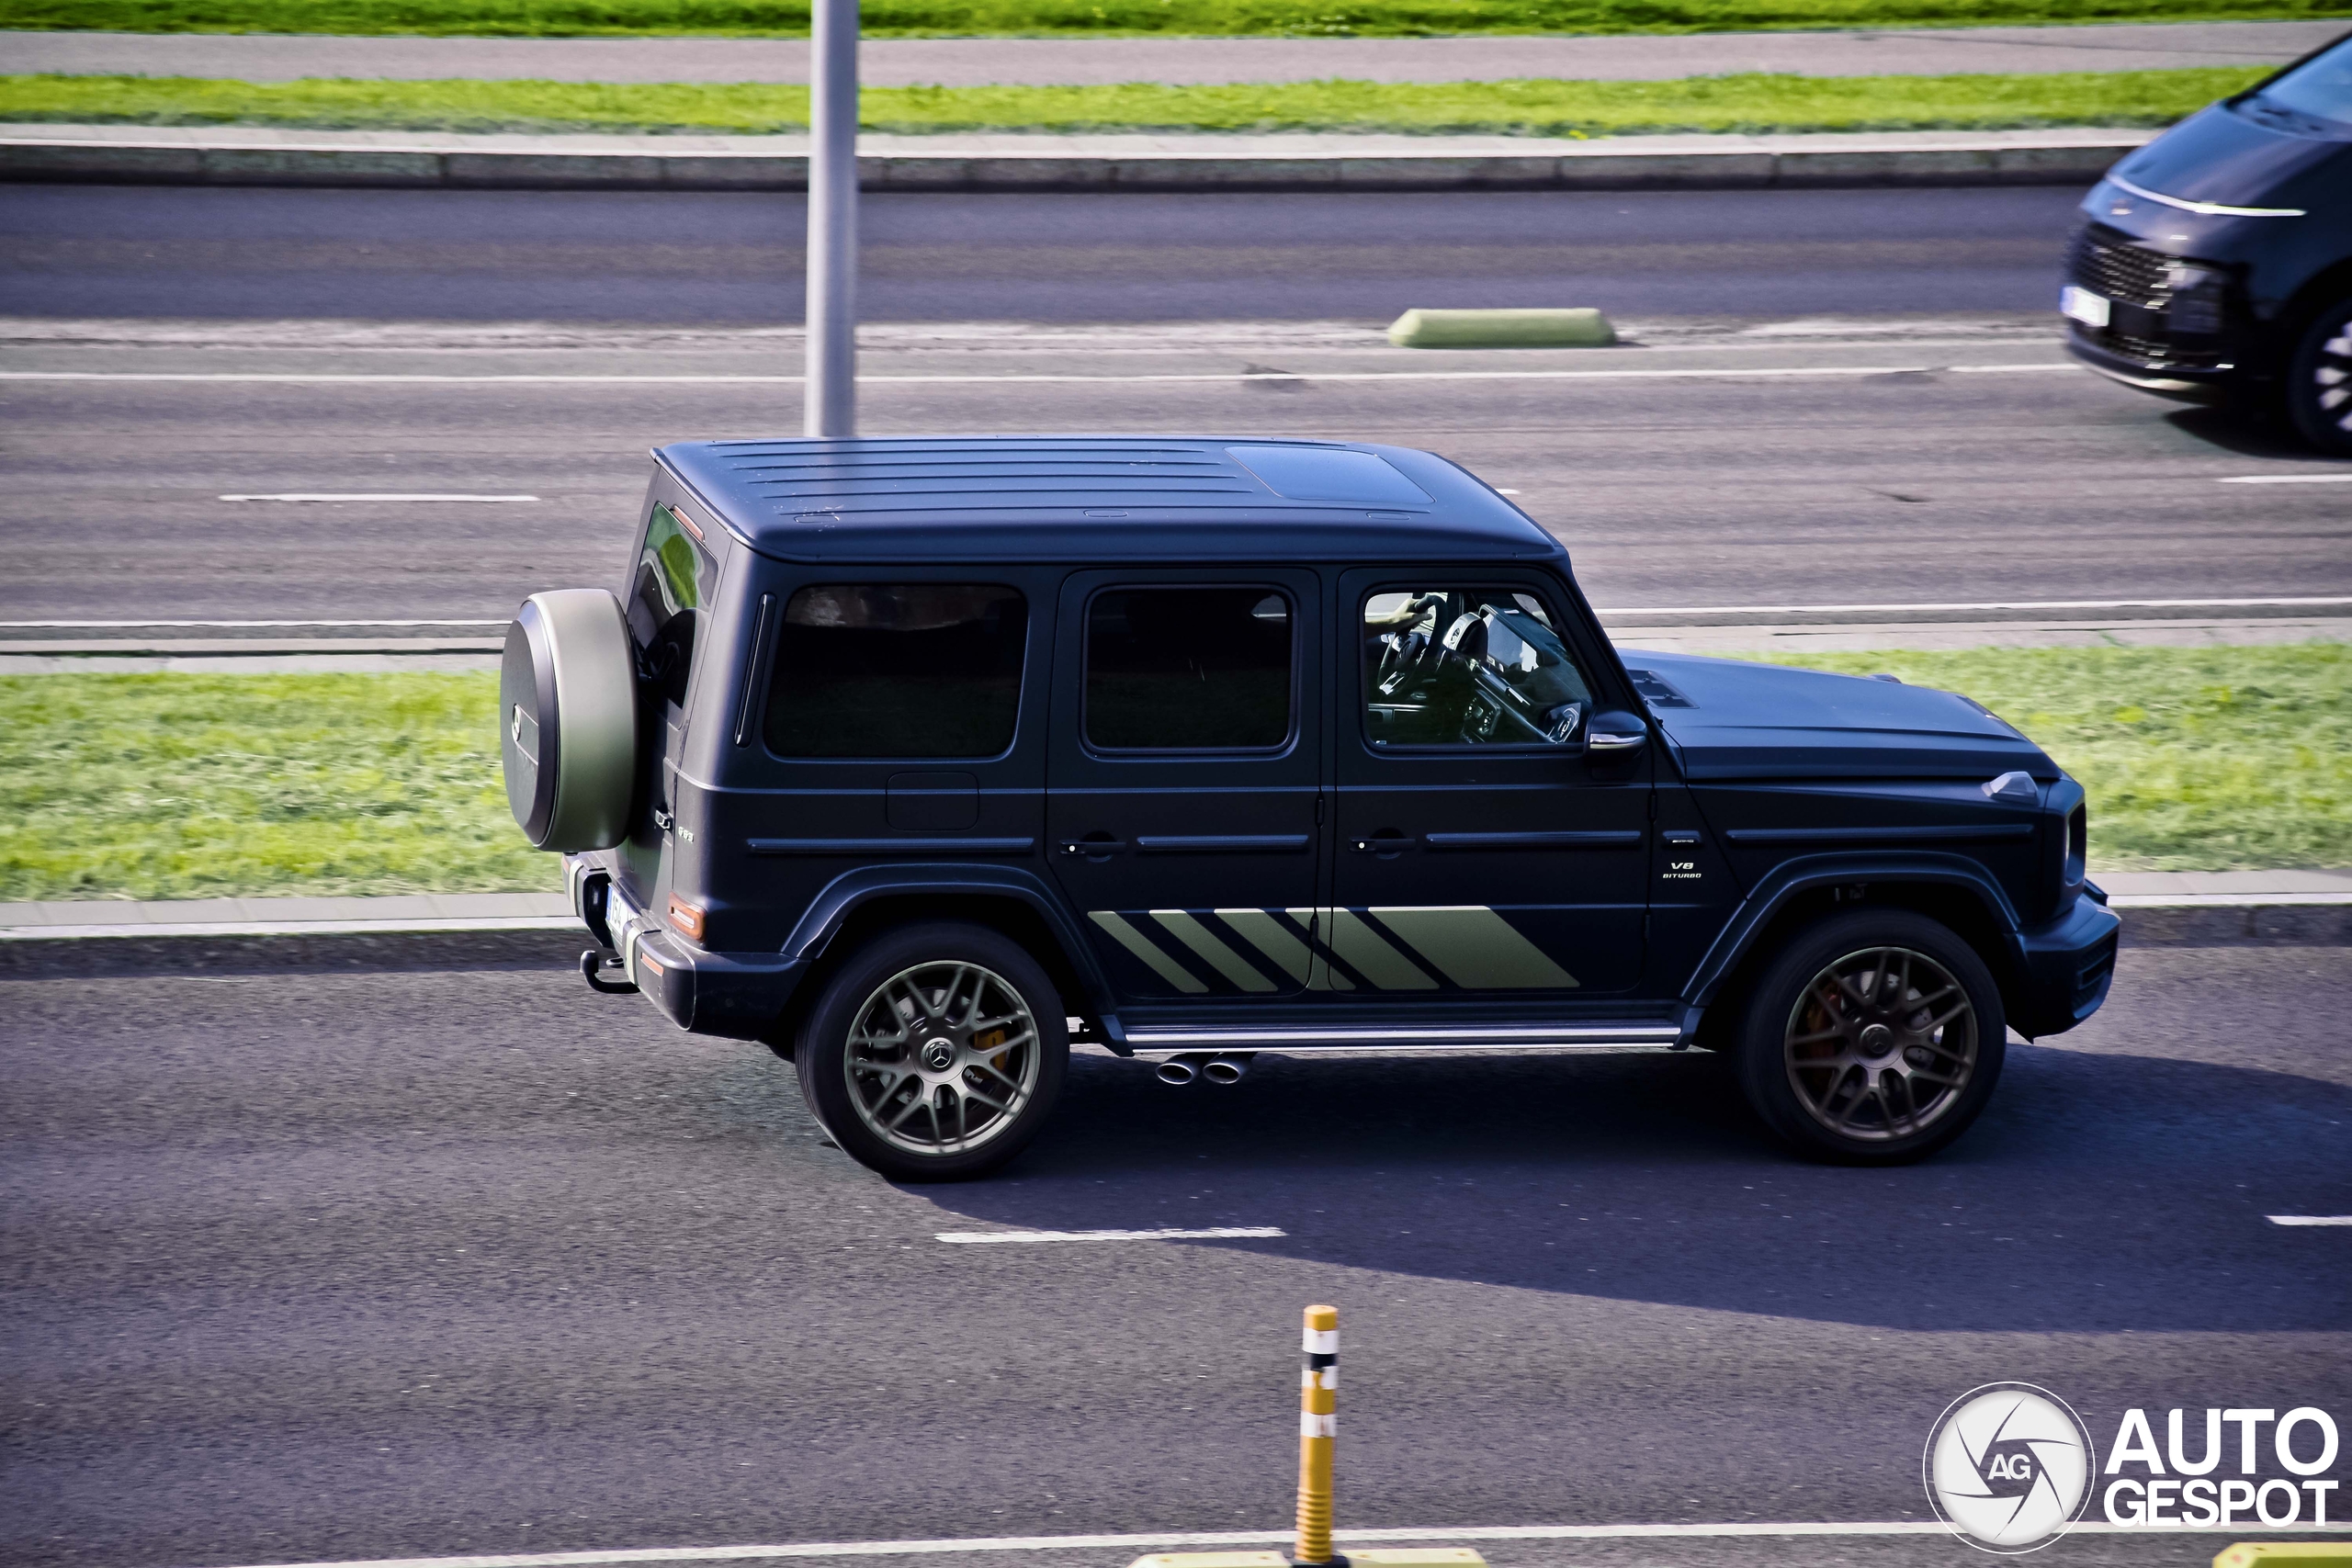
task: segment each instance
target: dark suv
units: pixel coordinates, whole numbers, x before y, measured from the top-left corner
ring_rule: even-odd
[[[1483,481],[1430,453],[1354,444],[1123,437],[697,442],[662,448],[625,595],[582,589],[534,595],[510,627],[501,704],[509,796],[534,843],[565,851],[575,907],[602,948],[582,962],[599,989],[639,989],[684,1029],[767,1042],[794,1062],[811,1110],[845,1151],[898,1178],[970,1177],[1010,1158],[1050,1111],[1073,1038],[1159,1064],[1162,1077],[1232,1081],[1255,1053],[1710,1048],[1729,1054],[1758,1111],[1803,1151],[1861,1164],[1915,1159],[1962,1133],[1995,1088],[2007,1027],[2031,1037],[2072,1028],[2106,997],[2120,923],[2085,877],[2084,792],[2030,740],[1964,696],[1728,660],[1618,652],[1595,623],[1559,543]]]
[[[2278,400],[2299,431],[2322,451],[2352,456],[2352,34],[2188,119],[2118,164],[2084,200],[2061,294],[2072,353],[2095,369],[2145,390],[2189,401]]]

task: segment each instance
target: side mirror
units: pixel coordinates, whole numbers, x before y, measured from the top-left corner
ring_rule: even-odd
[[[1639,756],[1648,741],[1647,723],[1637,715],[1622,711],[1605,711],[1594,714],[1586,725],[1584,753],[1588,761],[1598,763],[1628,761]]]

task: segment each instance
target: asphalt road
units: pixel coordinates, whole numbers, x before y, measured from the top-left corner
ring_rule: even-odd
[[[865,428],[872,432],[1196,431],[1385,440],[1443,450],[1506,489],[1568,543],[1597,604],[1666,606],[2253,597],[2352,592],[2352,523],[2340,485],[2223,485],[2223,479],[2330,470],[2258,427],[2154,401],[2065,366],[2048,308],[2071,193],[2032,190],[1609,196],[878,198],[868,203]],[[797,204],[770,197],[16,188],[0,198],[0,369],[102,379],[0,382],[11,476],[0,619],[502,618],[531,590],[616,579],[656,443],[797,429]],[[1378,327],[1410,304],[1598,303],[1643,346],[1484,355],[1388,350]],[[231,503],[220,495],[356,491],[534,493],[516,506]]]
[[[2075,72],[2281,63],[2343,34],[2341,21],[2317,20],[1584,37],[865,39],[860,47],[860,76],[867,85],[1080,85],[1144,82],[1194,84],[1347,79],[1399,82],[1520,78],[1651,79],[1758,71],[1819,75]],[[808,82],[807,39],[686,38],[562,39],[0,32],[0,49],[17,72],[194,75],[269,82],[315,76],[404,79],[531,79],[592,82]]]
[[[2316,1405],[2352,1416],[2352,1231],[2275,1227],[2265,1214],[2352,1213],[2352,1067],[2337,1024],[2352,996],[2340,949],[2127,950],[2113,1003],[2076,1034],[2018,1047],[1985,1121],[1947,1156],[1917,1168],[1867,1173],[1793,1164],[1758,1134],[1711,1059],[1694,1056],[1313,1064],[1268,1059],[1238,1089],[1167,1089],[1137,1066],[1081,1057],[1057,1120],[1005,1179],[960,1188],[891,1188],[822,1143],[785,1066],[757,1046],[679,1035],[638,1000],[594,998],[571,975],[493,971],[0,982],[0,1561],[133,1568],[715,1543],[1283,1527],[1288,1517],[1297,1310],[1328,1300],[1343,1310],[1340,1515],[1348,1526],[1924,1519],[1919,1447],[1945,1403],[1983,1382],[2023,1378],[2059,1392],[2107,1448],[2124,1408]],[[1958,1563],[1973,1553],[1930,1540],[1487,1543],[1498,1564]],[[943,1230],[1278,1225],[1284,1238],[1229,1243],[948,1247]],[[2074,1538],[2050,1562],[2167,1568],[2210,1559],[2212,1537]],[[1134,1553],[1102,1550],[993,1559],[1109,1568]]]
[[[1387,321],[1411,306],[1594,305],[1618,315],[1762,318],[1794,314],[2051,310],[2058,263],[2079,191],[2030,189],[1575,194],[871,195],[862,202],[861,318],[876,321]],[[800,320],[805,206],[780,195],[226,189],[0,186],[0,309],[17,316],[776,323]]]

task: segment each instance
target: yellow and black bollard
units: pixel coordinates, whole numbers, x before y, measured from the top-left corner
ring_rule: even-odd
[[[1333,1551],[1333,1484],[1338,1345],[1338,1308],[1315,1304],[1305,1311],[1300,1405],[1299,1477],[1294,1551],[1287,1553],[1264,1551],[1151,1553],[1135,1560],[1130,1568],[1485,1568],[1483,1556],[1469,1548],[1365,1548],[1347,1557]]]
[[[1346,1558],[1335,1558],[1332,1548],[1333,1487],[1338,1344],[1338,1310],[1332,1305],[1310,1305],[1305,1310],[1302,1351],[1299,1468],[1295,1548],[1290,1559],[1296,1564],[1346,1564]]]

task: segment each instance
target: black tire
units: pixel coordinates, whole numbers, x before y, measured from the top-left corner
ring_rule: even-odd
[[[1751,1105],[1774,1131],[1811,1158],[1854,1165],[1895,1165],[1920,1159],[1951,1143],[1976,1119],[1997,1082],[2005,1054],[2006,1024],[1998,987],[1980,956],[1948,927],[1911,911],[1888,908],[1834,915],[1799,931],[1770,960],[1749,992],[1736,1050],[1740,1083]]]
[[[2308,327],[2290,359],[2283,390],[2288,412],[2299,433],[2316,449],[2332,456],[2352,456],[2352,299],[2345,299],[2323,310]]]
[[[912,1181],[960,1180],[988,1175],[1022,1152],[1050,1114],[1067,1073],[1068,1040],[1061,998],[1042,966],[1019,944],[987,927],[940,923],[897,928],[874,938],[832,973],[798,1033],[793,1055],[804,1098],[826,1132],[849,1155],[889,1179]]]

